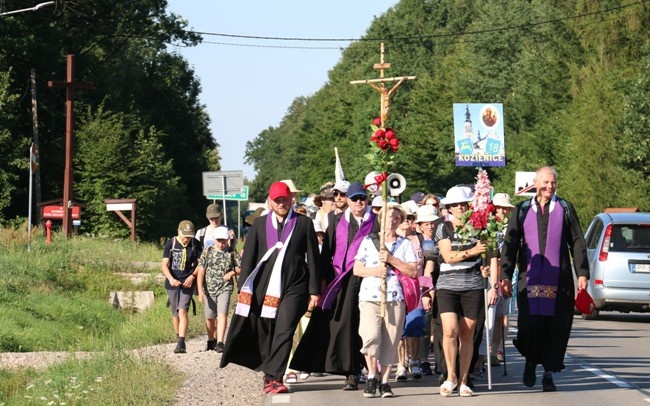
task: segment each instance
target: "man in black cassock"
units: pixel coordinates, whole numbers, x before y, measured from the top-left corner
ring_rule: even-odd
[[[556,390],[552,374],[565,368],[564,359],[573,321],[575,292],[571,260],[572,256],[579,289],[586,289],[589,271],[584,238],[573,204],[556,196],[557,174],[553,168],[546,166],[537,170],[535,177],[536,196],[530,201],[526,201],[517,205],[508,224],[501,253],[501,277],[503,281],[504,295],[509,298],[512,294],[512,278],[516,266],[519,270],[517,302],[519,314],[517,339],[513,340],[514,345],[526,359],[523,381],[528,388],[536,384],[535,370],[538,363],[543,366],[542,390],[548,392]]]
[[[294,354],[290,367],[297,370],[313,372],[322,372],[347,376],[342,390],[358,390],[359,377],[365,364],[364,358],[360,351],[363,344],[358,332],[359,326],[359,317],[358,296],[361,279],[353,275],[352,270],[361,239],[376,229],[375,215],[368,208],[367,194],[360,183],[356,182],[351,184],[347,190],[347,198],[348,208],[343,212],[336,215],[329,221],[324,244],[323,258],[328,258],[326,277],[328,284],[321,297],[320,308],[315,310]]]
[[[225,367],[230,362],[264,372],[264,393],[289,393],[282,380],[291,350],[294,332],[302,316],[317,305],[320,297],[320,275],[319,248],[312,220],[291,210],[292,199],[289,187],[280,181],[271,185],[269,192],[270,213],[257,218],[247,234],[242,257],[237,308],[232,318],[220,367]]]

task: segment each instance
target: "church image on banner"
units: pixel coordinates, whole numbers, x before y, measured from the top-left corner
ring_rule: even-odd
[[[456,166],[472,166],[476,167],[493,166],[506,166],[503,116],[503,107],[501,103],[453,103],[455,159]]]

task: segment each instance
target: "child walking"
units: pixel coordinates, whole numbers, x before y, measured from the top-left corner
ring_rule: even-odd
[[[240,267],[240,256],[236,251],[228,252],[229,231],[225,226],[218,226],[214,233],[214,245],[206,247],[202,254],[197,268],[198,274],[198,289],[199,301],[204,304],[207,334],[208,338],[206,351],[216,350],[221,353],[224,349],[224,343],[230,299],[233,289],[233,283]]]

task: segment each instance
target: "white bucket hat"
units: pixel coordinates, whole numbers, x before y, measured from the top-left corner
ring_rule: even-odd
[[[382,196],[377,196],[375,197],[374,197],[371,203],[371,207],[383,207],[383,200]]]
[[[495,194],[492,201],[494,206],[513,208],[515,207],[515,206],[511,204],[511,200],[509,195],[506,193],[498,193],[496,194]]]
[[[416,214],[416,218],[415,223],[429,222],[433,222],[439,218],[439,213],[437,209],[432,205],[429,204],[418,207]]]
[[[472,193],[470,188],[461,186],[454,186],[448,190],[445,198],[441,199],[441,203],[447,206],[454,203],[471,202],[473,199]]]

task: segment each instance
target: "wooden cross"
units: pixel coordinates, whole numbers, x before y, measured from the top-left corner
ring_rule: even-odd
[[[381,43],[380,52],[380,63],[373,66],[374,69],[379,69],[381,78],[377,79],[361,80],[351,81],[350,84],[367,84],[379,92],[381,97],[380,102],[380,110],[381,128],[385,128],[390,108],[390,100],[395,91],[404,81],[417,79],[415,76],[408,76],[384,78],[384,70],[390,68],[390,63],[384,62],[384,43]],[[386,296],[387,292],[386,279],[382,278],[380,290],[381,290],[381,304],[380,311],[381,317],[384,317],[386,309]],[[383,250],[385,246],[385,231],[387,227],[387,217],[385,214],[380,222],[380,246]],[[382,190],[382,201],[383,199],[382,209],[383,213],[387,213],[387,183],[385,179],[381,184]],[[385,85],[388,82],[397,82],[388,90]]]
[[[380,63],[374,65],[373,69],[379,69],[380,73],[380,79],[359,80],[351,81],[350,84],[367,84],[379,92],[381,96],[380,110],[381,128],[385,128],[390,108],[390,99],[398,87],[406,80],[413,80],[417,78],[414,76],[408,76],[385,78],[384,75],[384,70],[391,67],[390,63],[384,62],[384,43],[381,43],[380,52]],[[398,82],[389,89],[384,85],[388,82]],[[379,82],[379,85],[374,84]]]
[[[57,81],[48,81],[48,87],[61,87],[66,89],[66,128],[65,165],[64,180],[63,199],[62,203],[63,207],[63,233],[66,238],[70,236],[72,228],[72,216],[71,216],[73,201],[73,166],[72,162],[73,142],[74,120],[74,105],[75,89],[89,89],[93,87],[92,83],[74,82],[74,54],[67,54],[67,77],[65,82]]]

